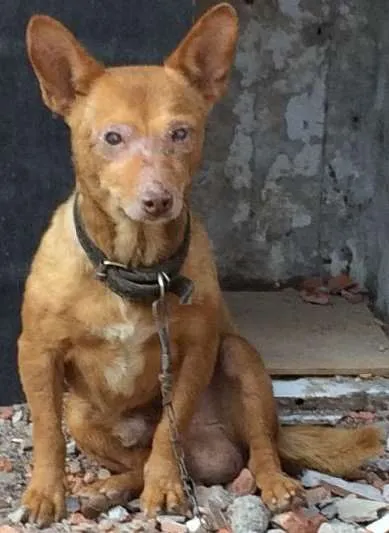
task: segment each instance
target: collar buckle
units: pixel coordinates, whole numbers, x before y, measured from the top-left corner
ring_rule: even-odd
[[[107,276],[107,271],[109,267],[113,267],[118,268],[127,269],[126,265],[120,263],[107,260],[102,260],[98,265],[95,270],[95,274],[97,278],[101,279],[102,278],[106,278]]]

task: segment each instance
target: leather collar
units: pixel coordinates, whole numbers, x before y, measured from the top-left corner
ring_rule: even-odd
[[[78,203],[78,194],[76,194],[73,209],[74,220],[77,237],[82,247],[95,269],[96,277],[108,286],[111,290],[125,299],[138,302],[152,302],[159,298],[161,294],[159,282],[159,276],[163,275],[166,291],[176,294],[180,299],[181,303],[188,303],[193,290],[193,282],[179,273],[188,254],[191,232],[189,212],[183,240],[174,254],[167,259],[152,266],[135,268],[111,261],[97,245],[92,241],[87,232],[82,219]]]

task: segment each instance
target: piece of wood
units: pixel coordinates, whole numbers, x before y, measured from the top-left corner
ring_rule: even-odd
[[[292,288],[276,292],[225,292],[226,299],[242,334],[260,351],[269,372],[273,375],[351,375],[370,374],[378,376],[389,376],[389,341],[365,303],[352,305],[340,296],[331,296],[330,305],[324,306],[313,305],[303,301],[297,291]]]

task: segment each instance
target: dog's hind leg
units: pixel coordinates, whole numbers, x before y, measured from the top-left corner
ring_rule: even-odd
[[[112,429],[99,420],[99,416],[91,407],[75,396],[71,396],[67,402],[66,417],[67,425],[79,448],[90,457],[113,472],[112,476],[107,479],[98,481],[84,488],[79,494],[84,500],[83,511],[90,515],[98,512],[102,512],[111,506],[139,496],[143,488],[144,483],[143,472],[144,466],[150,453],[150,448],[138,446],[128,447],[124,446],[119,437],[114,435]]]
[[[239,440],[247,447],[249,458],[248,466],[255,477],[258,486],[261,490],[263,502],[273,510],[281,510],[289,506],[293,498],[301,489],[299,483],[290,478],[282,472],[277,446],[278,423],[275,402],[272,391],[272,384],[259,355],[244,339],[234,335],[228,335],[222,341],[220,351],[219,379],[225,381],[220,391],[225,423],[230,425],[231,429]]]

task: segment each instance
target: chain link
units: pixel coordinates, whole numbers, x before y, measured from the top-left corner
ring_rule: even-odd
[[[169,424],[170,438],[175,459],[178,467],[183,489],[188,500],[193,516],[198,518],[205,531],[213,531],[208,516],[203,513],[199,507],[195,484],[187,469],[184,450],[178,429],[176,417],[172,401],[173,379],[171,355],[171,350],[168,323],[168,311],[166,301],[166,286],[169,282],[168,276],[164,273],[158,275],[158,281],[160,288],[160,295],[159,299],[153,302],[153,314],[157,326],[161,349],[161,372],[159,376],[163,407],[167,415]]]

